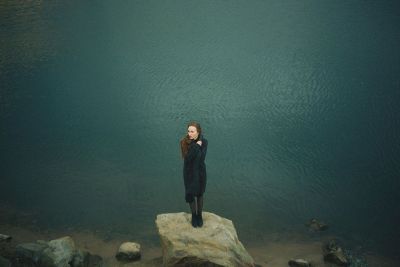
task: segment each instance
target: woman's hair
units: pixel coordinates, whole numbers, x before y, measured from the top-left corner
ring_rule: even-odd
[[[182,138],[180,142],[181,148],[182,158],[184,158],[188,152],[189,145],[191,142],[192,141],[186,133],[186,136]],[[202,132],[200,124],[194,121],[192,121],[188,123],[187,127],[188,129],[191,125],[192,126],[196,128],[199,135],[200,136]]]

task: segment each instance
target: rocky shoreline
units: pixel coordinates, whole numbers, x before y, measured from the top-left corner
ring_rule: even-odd
[[[98,266],[106,267],[117,266],[162,266],[162,261],[161,252],[159,247],[150,246],[147,244],[140,249],[145,251],[138,258],[136,253],[130,254],[126,251],[127,243],[119,239],[111,239],[105,240],[103,236],[98,234],[86,231],[82,232],[68,232],[69,236],[64,236],[65,232],[57,232],[52,231],[40,232],[33,231],[27,227],[15,226],[7,224],[0,224],[0,233],[7,232],[13,238],[5,242],[0,241],[0,256],[10,262],[11,262],[13,267],[24,266],[43,266],[36,264],[41,261],[39,257],[49,258],[53,257],[52,253],[66,256],[63,258],[75,259],[75,263],[70,262],[68,266],[77,266],[81,267]],[[49,242],[63,244],[66,246],[54,246],[50,249]],[[131,259],[139,260],[130,264]],[[8,266],[5,260],[2,266]],[[36,249],[36,253],[32,250]]]
[[[221,235],[215,240],[229,239],[236,245],[240,245],[236,248],[230,247],[229,243],[220,243],[220,251],[227,247],[229,251],[236,251],[231,258],[236,264],[228,263],[216,264],[211,266],[308,266],[321,267],[341,266],[326,260],[330,252],[343,251],[338,244],[303,238],[303,240],[298,239],[275,241],[264,244],[246,244],[246,248],[241,244],[231,221],[211,213],[206,213],[204,229],[192,229],[187,221],[190,215],[182,212],[173,214],[160,214],[155,221],[155,226],[160,236],[161,246],[151,246],[138,244],[131,240],[112,239],[105,240],[95,234],[86,232],[51,233],[35,232],[26,228],[4,224],[0,224],[0,266],[24,266],[54,266],[89,267],[100,266],[104,267],[113,266],[163,266],[163,262],[166,262],[166,250],[177,251],[185,258],[193,261],[192,252],[187,253],[190,249],[195,251],[211,243],[205,237]],[[395,261],[371,255],[363,262],[353,259],[353,265],[347,264],[347,266],[372,266],[390,267],[399,266]],[[320,231],[327,228],[325,224],[318,224],[314,218],[310,230],[315,231]],[[162,239],[171,241],[175,238],[175,249],[167,248]],[[247,264],[237,263],[237,258],[241,258],[240,253],[244,255],[244,259],[250,259]],[[38,254],[44,255],[46,265],[37,265],[39,258]],[[198,235],[196,239],[206,243],[197,243],[190,239],[194,230]],[[136,248],[137,252],[119,254],[128,248]],[[178,247],[185,243],[190,245],[188,250],[183,250]],[[198,255],[206,255],[206,258],[212,258],[205,249]],[[33,248],[37,249],[37,254],[31,253]],[[164,234],[166,229],[169,237]],[[48,260],[53,258],[53,263]],[[223,224],[227,224],[224,229]],[[210,244],[214,246],[219,244]],[[17,265],[22,263],[26,265]],[[56,265],[60,263],[65,265]]]

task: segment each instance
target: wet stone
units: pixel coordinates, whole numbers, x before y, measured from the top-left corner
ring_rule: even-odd
[[[317,231],[324,231],[328,229],[328,225],[324,223],[317,220],[318,219],[313,218],[306,224],[309,228],[310,230]]]
[[[349,266],[349,261],[344,253],[342,248],[335,243],[334,239],[323,245],[323,247],[324,261],[332,263],[341,266]]]
[[[289,261],[288,264],[291,267],[311,267],[312,265],[307,261],[303,259],[293,259]]]

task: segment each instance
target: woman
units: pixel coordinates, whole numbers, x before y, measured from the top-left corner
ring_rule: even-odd
[[[206,183],[206,169],[205,160],[207,149],[208,141],[203,137],[201,128],[199,123],[195,122],[189,122],[187,129],[187,135],[180,141],[182,156],[184,160],[183,173],[185,189],[185,200],[189,204],[192,214],[191,222],[193,227],[202,227],[203,223],[202,213],[203,203],[203,195],[205,191]]]

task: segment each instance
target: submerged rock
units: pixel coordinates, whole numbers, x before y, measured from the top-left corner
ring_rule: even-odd
[[[0,242],[7,241],[7,242],[11,241],[12,237],[7,235],[1,234],[0,235]]]
[[[141,257],[140,244],[132,242],[124,242],[120,247],[116,255],[116,258],[120,261],[132,261],[139,260]]]
[[[87,264],[83,266],[86,267],[99,267],[103,266],[103,259],[98,255],[92,255],[90,253],[87,261]]]
[[[349,261],[345,255],[341,247],[338,246],[334,240],[332,240],[327,243],[323,245],[324,262],[325,261],[341,266],[347,266],[349,265]]]
[[[76,253],[72,262],[71,261],[71,266],[76,267],[99,267],[103,266],[103,261],[101,257],[97,255],[93,255],[88,252],[79,250],[77,255]]]
[[[52,240],[48,242],[40,240],[34,243],[25,243],[17,245],[16,250],[16,261],[22,265],[20,266],[30,266],[53,267],[88,267],[101,266],[102,259],[98,256],[94,256],[89,253],[77,249],[71,237],[66,236],[58,239]]]
[[[194,228],[191,224],[191,214],[182,212],[180,213],[170,213],[157,215],[156,224],[161,242],[163,254],[163,266],[225,266],[234,267],[238,266],[245,267],[254,267],[254,261],[237,237],[237,234],[232,222],[215,214],[207,212],[203,212],[204,225],[200,228]]]
[[[288,263],[289,266],[292,267],[311,267],[312,265],[307,261],[303,259],[293,259],[295,260],[290,260]]]
[[[314,219],[311,219],[309,223],[305,224],[309,227],[309,229],[316,231],[323,231],[328,229],[328,225],[324,223],[317,220],[318,219],[312,218]]]
[[[36,243],[24,243],[16,246],[16,251],[15,251],[18,262],[22,262],[25,264],[39,265],[43,262],[42,255],[44,250],[48,247],[46,244]]]

